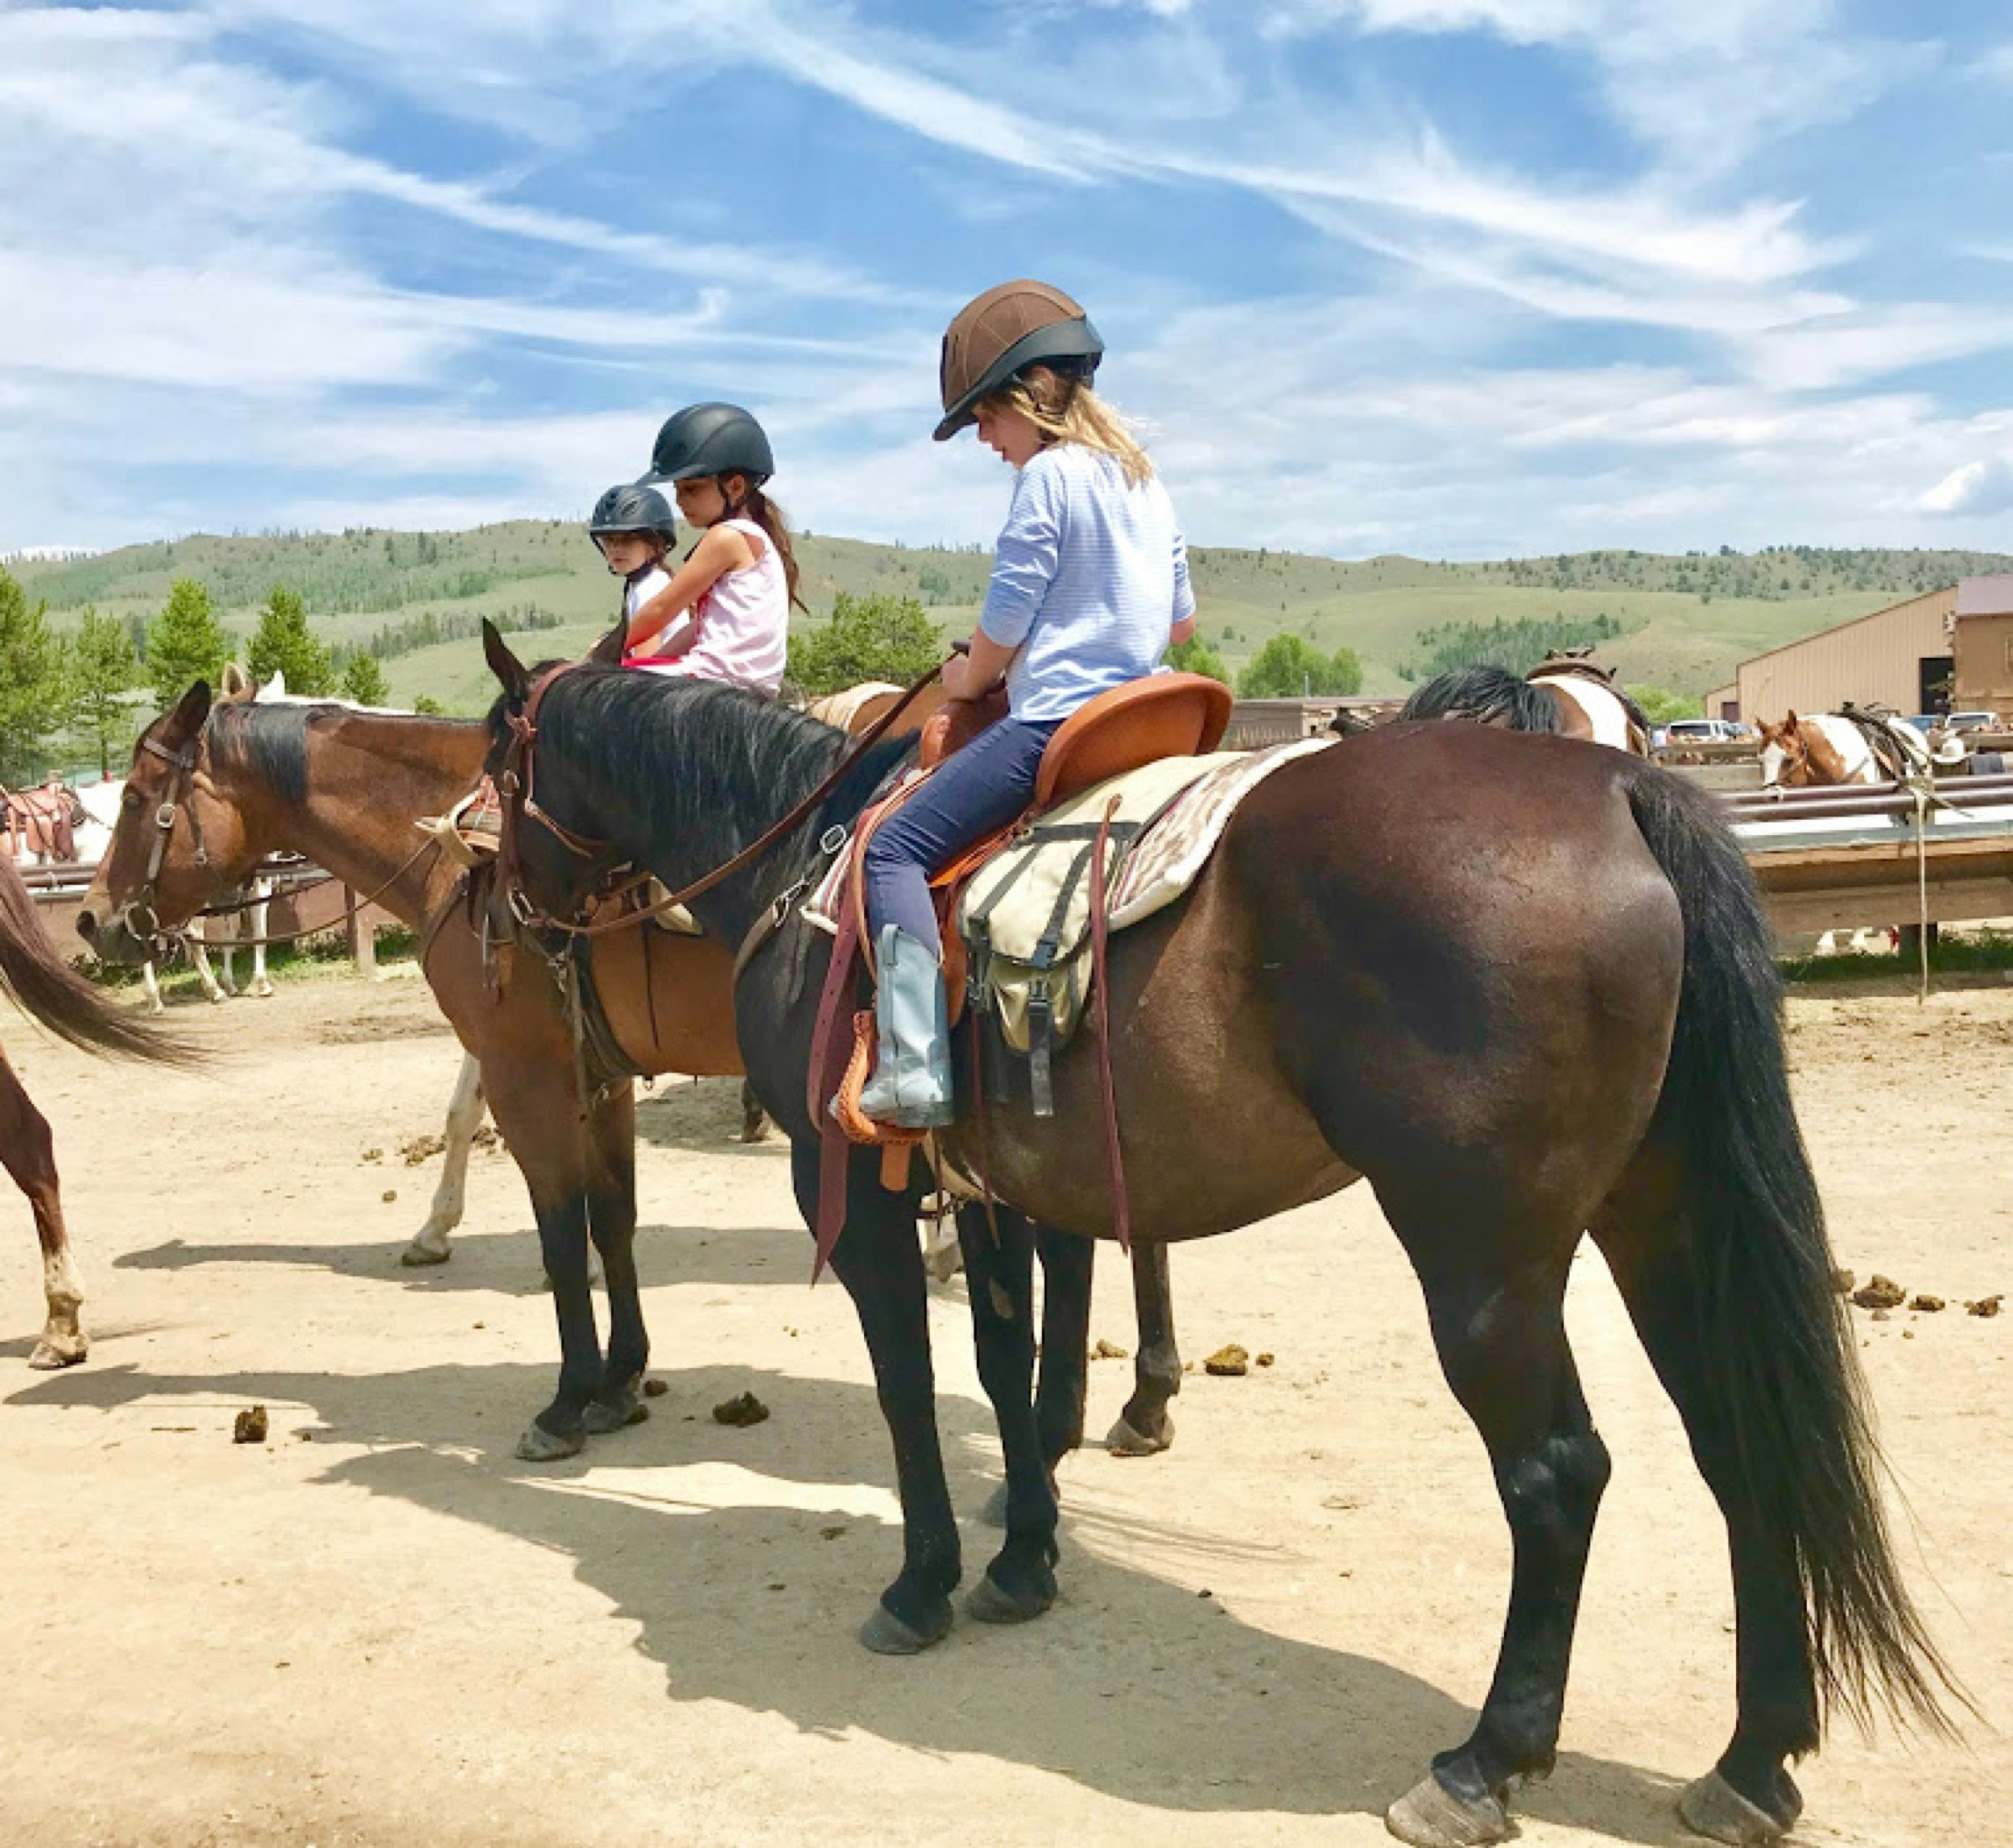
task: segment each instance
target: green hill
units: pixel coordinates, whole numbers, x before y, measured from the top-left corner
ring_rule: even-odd
[[[1618,633],[1600,649],[1628,680],[1698,695],[1728,679],[1740,659],[1968,575],[2013,570],[2013,556],[1965,552],[1788,548],[1674,556],[1618,550],[1485,563],[1432,563],[1397,556],[1345,562],[1296,553],[1206,548],[1192,556],[1204,633],[1234,668],[1279,631],[1297,631],[1326,651],[1346,643],[1363,659],[1366,692],[1393,693],[1432,667],[1421,632],[1453,625],[1533,620],[1585,624],[1604,616]],[[248,637],[269,586],[281,582],[302,593],[316,629],[329,640],[378,652],[396,700],[428,693],[455,712],[479,710],[492,687],[472,634],[480,615],[520,631],[524,652],[539,656],[578,652],[614,619],[618,592],[575,522],[514,521],[465,531],[199,535],[73,560],[24,561],[10,568],[63,625],[85,606],[144,619],[158,611],[176,576],[206,583],[227,629]],[[804,535],[798,544],[804,597],[817,620],[840,591],[916,596],[950,630],[968,625],[983,591],[990,558],[983,550],[913,549]],[[422,646],[429,632],[452,638]]]

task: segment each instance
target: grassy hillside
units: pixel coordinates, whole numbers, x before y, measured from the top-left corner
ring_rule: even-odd
[[[1197,548],[1193,560],[1205,634],[1235,668],[1280,631],[1297,631],[1327,651],[1347,643],[1363,659],[1367,692],[1397,692],[1420,664],[1420,631],[1459,622],[1610,617],[1622,633],[1601,649],[1628,680],[1697,694],[1726,680],[1742,657],[1970,574],[2013,570],[2013,556],[1994,554],[1801,548],[1674,556],[1621,551],[1477,564],[1436,564],[1396,556],[1348,562],[1292,553]],[[539,656],[578,652],[614,618],[618,592],[576,523],[519,520],[461,532],[196,536],[76,560],[24,561],[10,568],[62,623],[88,604],[119,614],[153,615],[178,575],[208,585],[227,628],[248,637],[269,586],[278,581],[300,592],[320,633],[355,646],[430,612],[444,619],[482,614],[521,628],[528,612],[559,624],[520,636],[523,652]],[[800,541],[804,597],[818,619],[840,590],[916,596],[949,629],[969,624],[990,564],[986,552],[881,546],[816,535]],[[491,684],[473,639],[388,655],[384,664],[395,698],[429,693],[453,711],[479,710]]]

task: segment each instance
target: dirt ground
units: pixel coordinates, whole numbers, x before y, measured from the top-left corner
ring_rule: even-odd
[[[28,1215],[14,1201],[0,1254],[0,1501],[7,1520],[0,1627],[0,1842],[29,1845],[522,1845],[903,1841],[1379,1843],[1383,1808],[1465,1730],[1492,1667],[1508,1552],[1481,1448],[1439,1380],[1414,1284],[1366,1189],[1174,1257],[1179,1326],[1193,1361],[1232,1339],[1278,1359],[1243,1379],[1188,1378],[1173,1453],[1143,1462],[1086,1452],[1064,1466],[1064,1598],[1042,1623],[1006,1633],[967,1623],[920,1660],[872,1658],[851,1637],[897,1561],[889,1453],[849,1301],[835,1286],[808,1292],[808,1242],[791,1208],[782,1147],[734,1145],[734,1086],[666,1085],[643,1105],[641,1260],[660,1396],[651,1420],[555,1467],[515,1461],[513,1441],[548,1392],[556,1345],[523,1193],[506,1156],[478,1153],[455,1259],[436,1271],[399,1267],[439,1167],[405,1165],[399,1145],[438,1127],[459,1055],[416,982],[324,979],[177,1019],[229,1052],[207,1078],[100,1067],[0,1021],[28,1084],[55,1125],[96,1345],[86,1365],[51,1376],[24,1366],[42,1312]],[[2005,1162],[2013,992],[1795,1002],[1797,1081],[1842,1263],[1947,1299],[1943,1313],[1853,1314],[1910,1515],[1903,1551],[1935,1629],[1991,1722],[2013,1717],[2013,1313],[1976,1319],[1962,1300],[2013,1289],[2013,1200]],[[1721,1750],[1731,1721],[1731,1612],[1722,1530],[1600,1264],[1589,1250],[1576,1267],[1571,1321],[1588,1391],[1617,1466],[1594,1551],[1558,1771],[1519,1800],[1531,1844],[1681,1842],[1671,1796]],[[1989,1723],[1962,1749],[1841,1733],[1803,1774],[1811,1844],[2013,1842],[2013,1753]],[[936,1292],[941,1421],[959,1506],[975,1515],[998,1466],[957,1283]],[[1106,1259],[1093,1334],[1134,1346],[1123,1267]],[[1129,1388],[1128,1362],[1093,1367],[1091,1424],[1102,1433]],[[750,1389],[773,1408],[767,1423],[728,1429],[709,1408]],[[271,1415],[264,1444],[234,1445],[234,1418],[255,1403]],[[993,1543],[967,1528],[968,1583]]]

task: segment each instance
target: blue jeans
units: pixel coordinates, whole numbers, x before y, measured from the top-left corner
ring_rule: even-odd
[[[891,924],[940,952],[939,930],[928,886],[928,876],[966,846],[1010,823],[1031,804],[1044,749],[1060,721],[1026,722],[1010,717],[998,722],[942,763],[915,796],[874,834],[863,856],[869,927],[877,943],[883,925]]]

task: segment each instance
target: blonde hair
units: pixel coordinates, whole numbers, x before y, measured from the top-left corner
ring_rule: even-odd
[[[982,408],[994,411],[1012,409],[1026,416],[1040,431],[1044,447],[1073,443],[1117,457],[1128,485],[1136,487],[1154,478],[1154,465],[1119,413],[1097,395],[1089,382],[1035,365],[982,401]]]

